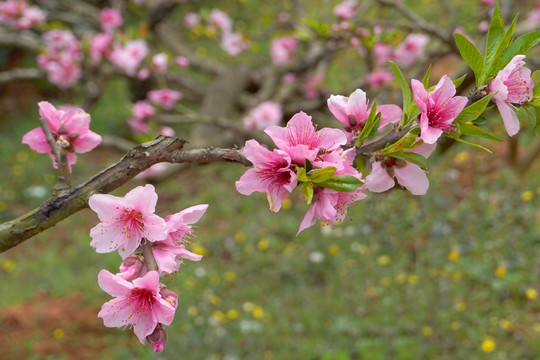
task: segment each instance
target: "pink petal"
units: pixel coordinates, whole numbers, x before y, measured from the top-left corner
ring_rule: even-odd
[[[167,225],[164,219],[154,214],[149,214],[144,216],[144,227],[142,230],[142,234],[147,240],[152,241],[156,241],[165,240],[167,237]]]
[[[511,105],[503,101],[499,100],[495,100],[495,102],[503,120],[505,128],[509,136],[513,136],[518,132],[520,127],[520,123],[518,118]]]
[[[199,221],[199,219],[203,216],[209,205],[207,204],[200,204],[202,205],[198,205],[190,207],[185,209],[179,213],[177,214],[181,214],[184,222],[186,224],[193,224]]]
[[[317,148],[322,148],[328,150],[332,150],[336,149],[342,145],[346,144],[347,138],[345,134],[339,129],[328,128],[324,128],[318,131],[318,135],[320,138],[320,142]]]
[[[453,97],[455,94],[456,90],[455,86],[452,81],[447,75],[443,75],[443,76],[435,87],[432,93],[434,98],[435,102],[440,104],[446,100]]]
[[[402,110],[399,106],[390,104],[391,105],[381,105],[377,107],[377,111],[381,113],[381,118],[379,128],[381,128],[386,125],[390,123],[396,123],[400,121],[402,117]]]
[[[349,125],[347,110],[347,104],[348,100],[347,97],[339,95],[331,95],[327,102],[328,107],[331,112],[339,121],[345,125]]]
[[[310,227],[314,225],[316,223],[315,210],[315,208],[313,202],[305,215],[298,230],[297,235],[305,229]]]
[[[421,155],[426,158],[428,158],[436,148],[437,144],[436,143],[432,144],[423,143],[425,144],[423,144],[418,146],[413,149],[404,151],[409,152],[415,153]]]
[[[113,274],[108,271],[103,269],[99,272],[98,277],[98,284],[102,290],[106,292],[110,295],[114,297],[129,295],[134,287],[133,284],[127,281],[120,277]]]
[[[143,345],[145,344],[146,338],[149,335],[154,331],[156,327],[158,322],[151,313],[140,313],[136,323],[133,324],[133,330],[135,334]]]
[[[367,119],[369,114],[367,104],[366,93],[360,89],[356,89],[349,97],[347,108],[348,114],[356,117],[360,121]],[[348,126],[348,121],[347,124]]]
[[[52,150],[47,142],[45,135],[41,127],[32,130],[28,132],[23,136],[22,141],[23,144],[27,144],[31,149],[40,153],[48,153]]]
[[[428,126],[423,131],[421,128],[421,134],[420,138],[426,143],[429,144],[433,144],[437,142],[438,138],[442,135],[443,131],[440,129]]]
[[[102,308],[98,314],[98,317],[103,319],[105,327],[125,327],[130,324],[129,319],[131,314],[133,310],[129,303],[125,298],[121,297],[117,297],[103,304]]]
[[[61,119],[63,112],[58,110],[50,103],[45,101],[38,102],[39,112],[40,116],[45,119],[48,123],[52,131],[56,131]]]
[[[166,249],[160,249],[154,248],[153,253],[160,272],[168,273],[169,274],[173,273],[178,270],[180,263],[177,259],[177,255]]]
[[[85,135],[78,138],[72,143],[77,153],[82,153],[87,152],[93,149],[99,145],[102,141],[102,137],[92,131],[88,130]]]
[[[370,174],[366,178],[366,185],[369,191],[377,193],[383,192],[388,190],[394,187],[395,183],[394,179],[390,177],[385,169],[383,169],[380,162],[374,162],[372,165],[372,170]]]
[[[183,259],[187,259],[193,261],[199,261],[204,257],[201,255],[199,255],[192,252],[184,248],[185,249],[181,249],[178,251],[176,253],[177,256],[182,258]]]
[[[158,196],[153,185],[149,184],[142,186],[138,186],[130,191],[125,195],[123,199],[126,206],[141,212],[144,214],[147,213],[154,213],[156,205],[158,200]]]
[[[429,96],[423,84],[419,81],[415,79],[411,79],[411,85],[414,99],[420,111],[423,113],[427,111],[427,107],[426,102],[429,102]]]
[[[100,220],[106,220],[111,219],[120,214],[121,212],[119,208],[123,209],[124,206],[123,199],[112,195],[106,194],[93,194],[89,199],[88,204],[91,210],[97,213]]]
[[[404,167],[398,168],[394,168],[394,173],[397,180],[399,184],[407,189],[414,195],[425,195],[429,187],[429,182],[426,175],[425,171],[415,164],[407,163]]]
[[[98,224],[90,230],[90,235],[92,238],[90,245],[95,249],[97,253],[106,253],[111,252],[125,245],[126,240],[126,236],[123,232],[123,227],[116,222],[111,219],[111,222],[103,221]]]
[[[83,136],[89,129],[91,119],[89,114],[83,110],[79,108],[75,108],[75,109],[67,111],[64,115],[65,123],[68,127],[70,133],[75,132]]]
[[[156,303],[154,303],[153,309],[154,315],[160,323],[166,325],[170,325],[174,319],[175,311],[176,309],[168,302],[162,298],[158,298]]]
[[[241,194],[246,195],[250,195],[254,192],[267,192],[267,184],[263,183],[260,179],[255,169],[249,169],[243,174],[239,180],[235,182],[236,190]]]
[[[135,287],[144,289],[152,291],[153,294],[157,294],[159,291],[159,275],[157,271],[149,271],[147,274],[142,277],[133,280],[133,284]]]

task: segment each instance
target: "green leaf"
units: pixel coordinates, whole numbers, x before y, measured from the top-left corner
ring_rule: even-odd
[[[509,29],[505,34],[500,43],[496,51],[492,61],[489,66],[489,68],[486,64],[485,74],[486,73],[488,78],[495,76],[499,69],[495,68],[502,54],[507,47],[510,42],[512,36],[514,32],[517,20],[517,15],[513,21]]]
[[[507,65],[513,57],[519,54],[526,54],[530,48],[537,44],[540,40],[540,31],[535,31],[522,35],[512,42],[509,45],[503,52],[498,61],[492,72],[495,74]]]
[[[312,184],[308,182],[302,184],[301,189],[302,193],[304,196],[308,205],[311,204],[313,196],[314,193]]]
[[[535,128],[534,127],[536,137],[539,138],[540,138],[540,122],[537,121]],[[536,119],[539,119],[540,117],[540,107],[535,107],[535,111]]]
[[[465,74],[460,77],[456,79],[452,80],[456,88],[460,86],[463,82],[465,79],[467,75],[468,74]]]
[[[453,139],[459,142],[463,143],[481,150],[483,150],[491,154],[493,152],[488,149],[478,144],[468,142],[460,138],[454,137],[453,138]]]
[[[373,136],[377,131],[379,127],[380,123],[381,113],[377,113],[377,104],[375,100],[371,108],[370,113],[363,128],[358,137],[355,143],[355,147],[360,147],[363,142],[367,139]]]
[[[491,68],[492,63],[495,59],[496,53],[501,43],[505,32],[504,27],[504,23],[498,4],[495,7],[490,24],[487,36],[487,39],[485,55],[484,68],[487,69]],[[477,87],[484,84],[478,84],[477,82]]]
[[[410,87],[408,83],[405,79],[402,73],[397,64],[391,61],[390,60],[390,64],[393,72],[400,86],[402,91],[403,103],[403,114],[407,114],[410,105],[412,101],[412,95]],[[406,123],[408,119],[405,119]]]
[[[411,163],[415,164],[423,168],[428,168],[428,163],[426,158],[421,155],[415,153],[399,151],[388,155],[389,156],[404,160]]]
[[[335,167],[328,167],[324,168],[318,169],[313,172],[310,177],[311,182],[315,183],[315,184],[329,180],[337,170]]]
[[[455,33],[454,35],[457,46],[461,55],[464,60],[474,72],[476,81],[476,86],[479,87],[482,85],[483,79],[484,64],[484,60],[481,54],[478,50],[466,37],[459,33]]]
[[[432,64],[430,64],[422,81],[422,83],[427,90],[428,87],[430,74],[432,66]]]
[[[540,97],[540,70],[537,70],[533,72],[531,77],[534,83],[535,84],[536,84],[533,90],[533,98],[535,98]]]
[[[331,189],[342,192],[350,192],[355,190],[364,184],[362,181],[353,176],[349,175],[333,175],[330,179],[324,182],[317,184],[322,187]]]
[[[393,144],[390,144],[383,150],[386,155],[397,152],[401,150],[407,150],[412,148],[416,143],[419,132],[419,127],[415,127],[410,130],[407,134]]]
[[[299,181],[304,182],[309,182],[309,179],[306,173],[306,172],[305,168],[299,167],[297,167],[297,177]]]
[[[476,120],[480,115],[482,115],[494,94],[494,93],[485,96],[481,99],[465,108],[456,118],[454,122],[460,124]]]
[[[535,129],[537,124],[536,112],[535,107],[527,107],[527,112],[531,121],[531,126],[532,124],[533,129]]]
[[[503,141],[503,139],[497,136],[490,131],[486,129],[474,125],[468,124],[461,124],[459,125],[460,129],[460,133],[463,135],[467,135],[480,137],[495,141]]]

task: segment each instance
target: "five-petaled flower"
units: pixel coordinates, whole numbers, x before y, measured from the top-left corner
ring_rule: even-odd
[[[153,186],[148,184],[143,187],[139,186],[129,192],[122,198],[106,194],[96,194],[91,196],[89,200],[89,207],[99,215],[100,223],[91,229],[90,234],[92,238],[90,245],[94,247],[98,253],[107,253],[118,249],[123,259],[132,254],[135,249],[139,246],[143,237],[151,242],[167,239],[167,228],[165,220],[154,214],[158,197]]]

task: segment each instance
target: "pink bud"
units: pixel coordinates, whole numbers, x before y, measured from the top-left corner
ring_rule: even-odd
[[[119,276],[128,281],[132,281],[134,279],[139,277],[143,267],[143,261],[139,258],[134,256],[130,256],[125,259],[120,266],[120,272]]]
[[[171,304],[175,309],[177,306],[178,295],[173,291],[164,286],[160,288],[160,294],[164,300]]]
[[[163,351],[166,344],[167,339],[167,335],[165,330],[159,325],[157,325],[153,333],[147,336],[146,339],[151,345],[153,349],[153,351],[157,353],[161,353]]]

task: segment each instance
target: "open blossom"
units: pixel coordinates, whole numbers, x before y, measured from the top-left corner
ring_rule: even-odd
[[[425,143],[432,144],[436,142],[443,132],[450,132],[453,128],[452,123],[467,104],[468,98],[461,96],[455,96],[456,90],[454,83],[448,76],[444,75],[435,87],[433,91],[428,93],[422,83],[415,79],[411,80],[412,91],[414,99],[418,107],[421,112],[420,117],[420,137]]]
[[[126,120],[133,132],[138,133],[147,133],[151,130],[146,121],[150,118],[156,115],[156,110],[149,102],[145,100],[141,100],[134,103],[132,107],[132,113],[133,117]]]
[[[246,39],[243,34],[236,32],[224,32],[222,38],[221,44],[220,45],[222,49],[226,51],[229,55],[233,56],[237,56],[242,52],[249,48],[249,43]]]
[[[105,270],[101,270],[98,276],[98,283],[101,289],[106,292],[114,298],[103,305],[100,312],[98,313],[98,317],[102,318],[106,327],[124,327],[131,326],[139,340],[143,345],[147,337],[153,333],[158,323],[170,325],[173,321],[177,305],[177,302],[173,296],[163,296],[160,290],[159,279],[159,274],[155,271],[150,271],[145,275],[130,282]],[[173,292],[166,289],[169,293]]]
[[[497,75],[489,84],[489,93],[495,93],[492,99],[495,102],[503,120],[507,132],[511,137],[519,131],[520,125],[519,120],[513,108],[512,104],[521,105],[531,100],[534,86],[531,76],[531,70],[525,67],[524,59],[526,55],[516,55]]]
[[[166,89],[155,90],[149,91],[147,95],[149,100],[153,103],[159,105],[168,110],[172,109],[178,100],[182,99],[183,95],[181,92],[170,89],[164,88]]]
[[[76,157],[75,152],[82,153],[92,150],[101,143],[102,137],[89,129],[90,123],[90,115],[79,108],[74,107],[68,111],[58,110],[51,104],[43,101],[38,103],[40,117],[46,120],[53,136],[57,144],[67,151],[67,162],[70,167],[76,162]],[[49,153],[50,157],[55,160],[54,156],[41,127],[29,131],[23,136],[22,143],[26,144],[39,153]]]
[[[186,13],[183,19],[185,25],[190,29],[194,28],[195,27],[200,24],[201,20],[200,15],[196,13],[190,12],[188,13]]]
[[[143,187],[139,186],[127,193],[123,198],[105,194],[96,194],[91,196],[89,200],[89,207],[98,214],[100,223],[91,229],[90,234],[92,238],[90,245],[95,248],[97,253],[107,253],[118,249],[123,259],[132,254],[135,249],[139,246],[143,237],[152,242],[166,239],[167,235],[166,222],[160,217],[154,214],[158,197],[153,186],[149,184]]]
[[[121,14],[119,10],[114,8],[104,8],[100,14],[100,20],[103,31],[109,32],[122,25],[123,21]]]
[[[394,75],[390,72],[387,71],[383,69],[377,69],[367,74],[367,81],[370,87],[375,91],[381,88],[385,85],[390,82],[394,79]]]
[[[338,129],[326,128],[316,131],[310,116],[303,112],[299,112],[292,117],[285,127],[275,126],[268,127],[265,131],[272,139],[278,148],[288,154],[294,163],[303,167],[306,159],[316,165],[320,160],[319,153],[323,148],[325,153],[340,149],[347,141],[345,134]]]
[[[37,6],[30,6],[26,0],[9,0],[0,2],[0,23],[4,23],[9,25],[16,29],[22,30],[31,28],[35,24],[43,23],[46,18],[46,13]]]
[[[267,193],[267,197],[271,210],[275,212],[279,211],[283,199],[287,192],[292,192],[297,184],[297,176],[291,165],[291,159],[289,155],[283,151],[279,150],[270,151],[262,146],[255,140],[248,140],[243,148],[243,152],[247,159],[252,162],[254,167],[246,171],[235,184],[238,192],[244,195],[250,195],[254,192],[258,192]]]
[[[366,177],[366,184],[369,191],[378,193],[386,191],[394,187],[395,183],[394,177],[399,184],[407,189],[414,195],[422,195],[426,194],[429,187],[429,182],[425,171],[417,165],[400,159],[390,157],[382,161],[377,161],[372,164],[372,173]],[[423,156],[427,159],[434,150],[437,144],[423,144],[413,149],[404,151],[415,153]]]
[[[349,140],[354,136],[361,132],[370,113],[371,109],[371,105],[367,100],[365,92],[360,89],[356,89],[349,97],[338,95],[331,95],[327,102],[329,109],[336,118],[345,125],[345,130]],[[402,110],[396,105],[381,105],[377,107],[377,112],[381,113],[379,129],[390,123],[395,123],[400,121],[402,116]]]
[[[177,272],[184,259],[195,261],[199,261],[203,256],[191,252],[185,248],[185,242],[193,233],[193,228],[191,225],[197,222],[202,216],[208,208],[208,204],[201,204],[186,209],[178,213],[170,215],[166,218],[167,230],[168,235],[166,239],[162,241],[153,242],[152,247],[154,256],[160,272],[160,274],[168,273],[169,274]]]
[[[251,130],[255,128],[259,130],[264,130],[268,127],[274,125],[278,125],[281,121],[283,116],[282,107],[280,104],[267,101],[261,103],[256,107],[249,112],[248,116],[243,119],[244,126],[247,130]]]
[[[146,42],[141,39],[129,41],[122,46],[121,44],[117,43],[114,44],[113,49],[109,57],[111,63],[124,70],[125,73],[130,76],[135,76],[137,68],[148,54],[148,48]]]
[[[382,43],[378,43],[373,46],[373,52],[377,60],[378,67],[379,66],[384,66],[389,62],[387,61],[395,60],[394,48],[393,50],[388,44]]]
[[[334,7],[334,14],[338,17],[346,20],[351,18],[355,16],[355,8],[357,4],[357,0],[346,0]]]
[[[46,46],[45,51],[37,56],[37,60],[38,66],[46,72],[48,76],[48,80],[52,83],[63,89],[73,86],[81,76],[81,72],[80,63],[82,59],[82,53],[80,49],[80,45],[77,39],[70,30],[57,30],[55,29],[48,32],[43,35],[43,39]]]
[[[311,205],[303,219],[299,228],[298,234],[305,229],[315,224],[318,218],[326,224],[332,225],[343,221],[347,215],[349,206],[367,196],[361,191],[365,189],[364,185],[351,192],[340,192],[330,189],[314,185],[314,193]],[[363,181],[362,176],[352,165],[355,157],[355,149],[351,148],[341,153],[345,166],[340,170],[336,171],[335,175],[349,175]]]
[[[168,58],[166,54],[164,53],[157,53],[159,54],[155,54],[152,58],[152,64],[158,73],[163,74],[167,72],[168,64]]]
[[[271,55],[273,64],[277,65],[281,65],[286,64],[291,62],[296,51],[296,48],[298,43],[298,39],[288,36],[284,36],[273,40],[271,46]]]
[[[220,10],[215,8],[216,9],[212,9],[208,18],[208,21],[219,28],[223,33],[231,32],[232,30],[233,22],[229,15],[224,12]]]
[[[108,56],[110,52],[110,46],[114,36],[110,33],[99,33],[92,37],[90,44],[89,51],[91,59],[95,63],[100,62],[103,56]]]
[[[422,34],[409,34],[402,43],[400,43],[394,51],[394,58],[397,64],[404,66],[409,66],[415,63],[417,59],[424,55],[426,45],[429,41],[429,36]]]

